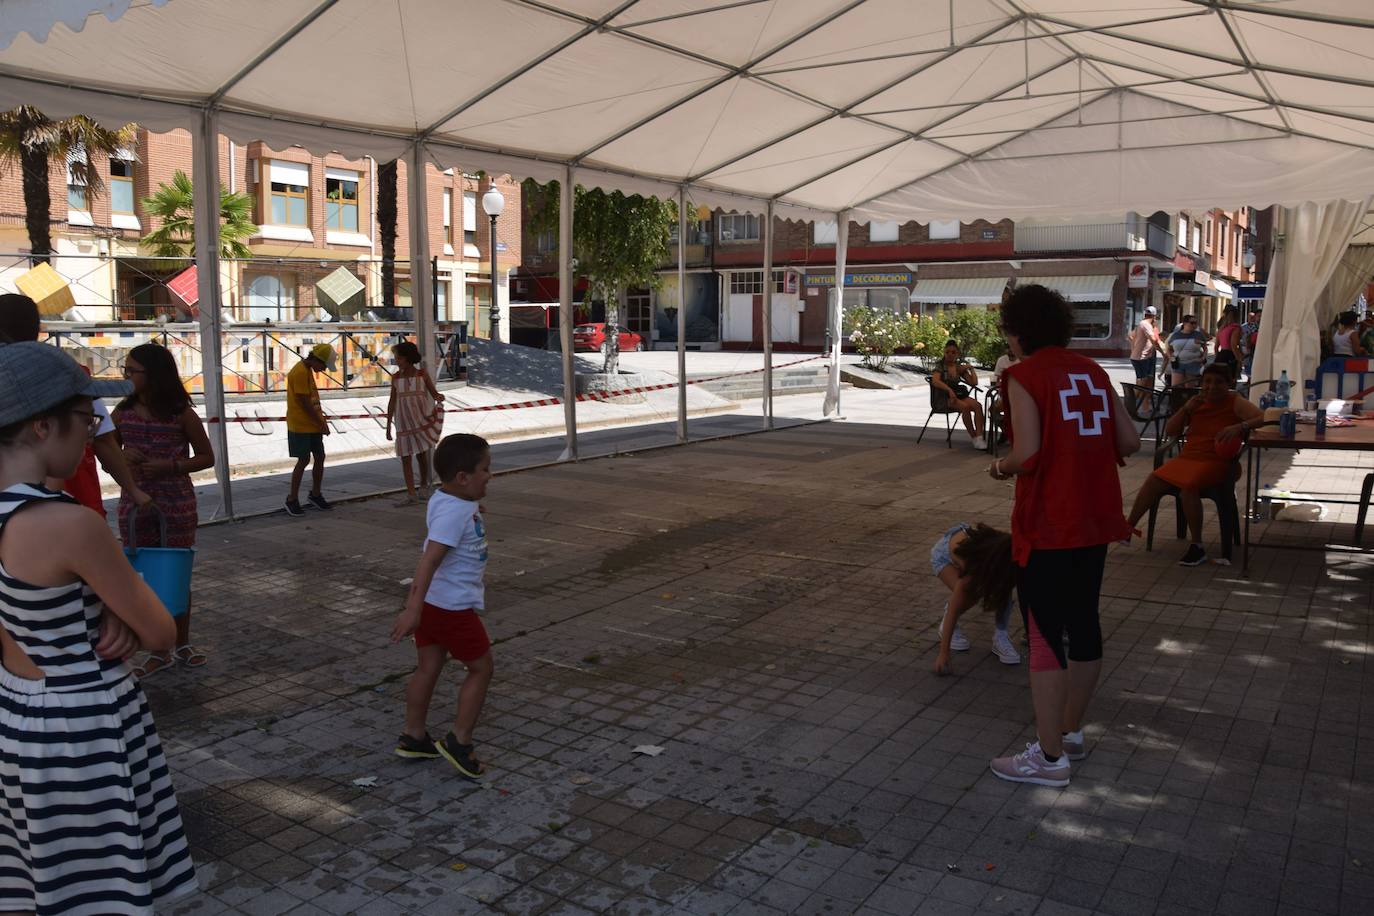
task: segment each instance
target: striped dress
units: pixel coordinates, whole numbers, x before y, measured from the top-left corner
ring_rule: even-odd
[[[435,447],[442,436],[443,414],[436,411],[435,400],[428,390],[421,372],[408,377],[394,375],[392,381],[395,398],[395,436],[397,457],[405,457],[422,453]]]
[[[168,768],[144,694],[124,661],[100,659],[93,650],[104,604],[84,583],[40,588],[11,577],[0,564],[0,623],[45,675],[41,680],[24,679],[0,668],[0,912],[95,914],[151,914],[155,903],[196,890],[196,878]],[[18,485],[0,492],[0,534],[15,512],[41,499],[72,499],[33,485]]]

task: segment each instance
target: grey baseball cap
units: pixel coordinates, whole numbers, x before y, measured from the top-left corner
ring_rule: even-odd
[[[22,342],[0,345],[0,427],[8,426],[39,414],[75,396],[104,397],[124,396],[132,392],[132,384],[126,381],[94,379],[72,358],[52,345],[35,342]]]

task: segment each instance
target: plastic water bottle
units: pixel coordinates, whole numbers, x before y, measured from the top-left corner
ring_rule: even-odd
[[[1286,369],[1281,372],[1279,380],[1275,384],[1274,388],[1275,394],[1275,402],[1274,406],[1285,408],[1289,407],[1289,399],[1291,388],[1291,384]]]

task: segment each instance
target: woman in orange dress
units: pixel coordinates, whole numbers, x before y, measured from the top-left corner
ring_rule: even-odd
[[[1166,424],[1165,433],[1170,437],[1187,434],[1179,455],[1154,470],[1142,485],[1127,520],[1132,529],[1157,501],[1173,488],[1179,489],[1182,508],[1192,542],[1179,565],[1197,566],[1208,559],[1201,538],[1202,518],[1201,491],[1227,481],[1232,473],[1232,461],[1238,450],[1238,439],[1246,430],[1262,425],[1262,412],[1249,401],[1231,390],[1231,369],[1224,364],[1212,364],[1202,372],[1200,393],[1189,400]]]

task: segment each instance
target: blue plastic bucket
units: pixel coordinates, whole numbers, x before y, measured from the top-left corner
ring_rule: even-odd
[[[134,569],[152,589],[173,617],[183,615],[189,608],[191,579],[195,552],[194,548],[146,547],[126,546],[125,553]],[[135,544],[137,508],[129,511],[126,544]],[[166,544],[166,519],[154,505],[160,524],[160,544]]]

